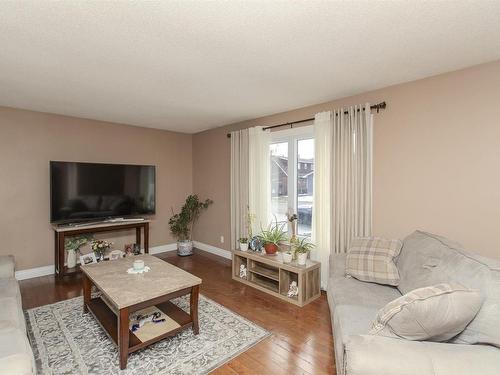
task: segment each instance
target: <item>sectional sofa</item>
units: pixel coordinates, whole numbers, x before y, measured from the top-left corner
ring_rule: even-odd
[[[21,296],[18,282],[14,276],[14,257],[10,256],[0,256],[0,374],[19,375],[35,374],[36,372],[33,353],[27,337],[26,326],[22,308]]]
[[[396,261],[401,280],[398,288],[394,287],[364,282],[345,277],[345,254],[333,256],[331,260],[331,270],[327,293],[334,335],[336,367],[338,375],[467,375],[473,374],[490,375],[500,375],[500,262],[474,255],[464,250],[460,245],[445,238],[428,233],[417,231],[404,239],[402,250]],[[458,282],[467,287],[480,290],[485,298],[480,311],[463,332],[448,342],[411,341],[368,334],[378,311],[389,302],[414,289],[452,281]]]

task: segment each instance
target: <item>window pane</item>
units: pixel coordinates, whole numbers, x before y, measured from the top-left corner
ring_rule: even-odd
[[[288,210],[288,142],[283,142],[279,143],[270,144],[271,164],[271,211],[273,215],[275,215],[278,221],[287,221],[286,214]]]
[[[306,139],[297,141],[297,166],[297,208],[299,220],[298,221],[298,236],[311,236],[312,220],[313,196],[314,161],[314,139]]]

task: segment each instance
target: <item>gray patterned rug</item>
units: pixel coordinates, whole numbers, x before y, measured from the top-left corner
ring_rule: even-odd
[[[268,336],[269,332],[224,307],[205,297],[200,294],[199,309],[200,334],[195,336],[190,329],[185,330],[173,337],[163,340],[129,356],[127,370],[119,371],[117,348],[90,314],[83,314],[82,309],[83,299],[79,297],[25,311],[29,336],[34,352],[39,374],[97,374],[101,375],[114,374],[205,374],[220,366]],[[172,300],[177,305],[189,313],[189,304],[188,295]]]

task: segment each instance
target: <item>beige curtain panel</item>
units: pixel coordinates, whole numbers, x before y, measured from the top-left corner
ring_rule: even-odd
[[[238,249],[238,239],[242,237],[247,237],[248,235],[246,228],[246,221],[247,208],[249,204],[249,129],[238,130],[231,132],[231,149],[230,172],[230,195],[231,217],[231,245],[233,249]]]
[[[352,237],[363,236],[370,236],[372,229],[372,141],[373,116],[370,111],[370,103],[363,106],[356,106],[316,114],[314,123],[315,143],[314,205],[313,212],[313,231],[312,240],[317,248],[312,252],[311,257],[321,262],[321,285],[325,289],[329,276],[330,253],[346,253]]]
[[[334,111],[333,122],[332,166],[332,206],[333,210],[332,219],[333,234],[332,239],[332,250],[336,253],[342,253],[346,252],[353,237],[364,236],[370,236],[372,232],[372,174],[373,132],[373,116],[370,109],[371,104],[367,103],[363,106],[354,106]]]

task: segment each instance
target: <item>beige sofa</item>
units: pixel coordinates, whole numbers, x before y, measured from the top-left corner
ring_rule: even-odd
[[[12,375],[25,374],[36,374],[35,364],[32,350],[27,337],[26,326],[22,308],[21,296],[18,282],[14,276],[14,256],[0,256],[0,373]]]
[[[500,261],[484,258],[465,251],[460,245],[437,235],[417,231],[404,239],[401,253],[397,260],[397,265],[401,280],[397,288],[389,286],[359,281],[354,278],[345,278],[345,253],[333,256],[327,294],[332,319],[337,375],[500,375]],[[411,341],[367,334],[379,310],[389,302],[414,289],[446,282],[458,282],[468,287],[480,290],[485,298],[482,308],[478,314],[462,333],[447,342]],[[472,345],[466,342],[476,342]]]

